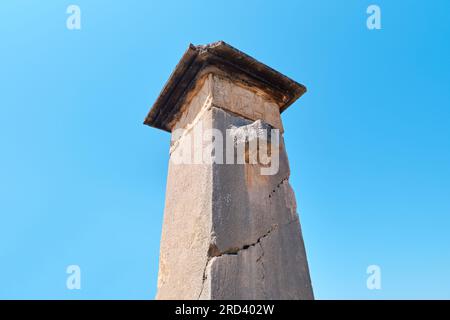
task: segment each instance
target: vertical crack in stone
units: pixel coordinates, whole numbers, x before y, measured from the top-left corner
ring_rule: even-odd
[[[209,263],[212,258],[208,256],[203,272],[202,279],[202,283],[200,292],[197,299],[198,300],[200,299],[204,289],[206,278],[207,280],[207,268]]]
[[[266,286],[265,281],[265,267],[263,259],[264,257],[264,251],[261,241],[259,244],[261,250],[261,254],[256,261],[257,263],[259,262],[261,266],[262,270],[261,274],[262,276],[261,281],[262,279],[262,286],[264,297],[267,298]]]

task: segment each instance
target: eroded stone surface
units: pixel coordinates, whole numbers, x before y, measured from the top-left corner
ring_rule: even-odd
[[[212,275],[210,283],[211,289],[211,299],[313,299],[306,258],[298,220],[297,219],[283,225],[275,225],[255,243],[232,254],[225,254],[212,258],[209,264],[209,274]]]
[[[278,105],[274,102],[264,98],[263,95],[249,89],[240,84],[236,84],[225,77],[211,73],[207,73],[201,76],[201,77],[196,85],[196,89],[192,95],[186,102],[178,116],[171,125],[172,131],[181,128],[190,129],[198,117],[202,115],[201,110],[208,108],[209,105],[213,105],[222,109],[230,111],[247,119],[255,121],[260,119],[283,132],[283,129]]]
[[[170,161],[166,191],[166,196],[163,225],[161,240],[157,299],[196,299],[202,290],[204,268],[208,258],[207,254],[209,246],[211,230],[212,198],[212,167],[205,164],[175,164]],[[205,117],[201,119],[207,127],[211,122],[210,117]],[[181,140],[181,144],[186,143]]]
[[[213,75],[232,80],[233,85],[238,85],[265,98],[265,100],[276,103],[281,113],[306,92],[306,87],[302,85],[222,41],[196,46],[190,45],[175,68],[147,116],[144,123],[153,127],[172,132],[173,121],[177,121],[185,103],[191,99],[198,89],[195,85],[201,83],[203,75],[214,69]],[[239,93],[239,88],[230,87],[230,89]],[[237,106],[243,106],[239,100]],[[251,113],[253,114],[252,110],[244,110]],[[228,95],[228,91],[224,90],[225,94]],[[243,103],[247,104],[248,100]],[[226,106],[221,105],[224,109]]]
[[[241,164],[181,165],[170,163],[167,190],[165,214],[161,245],[160,267],[157,299],[312,299],[313,297],[305,251],[296,210],[295,197],[288,181],[289,175],[289,166],[282,137],[279,146],[280,165],[278,173],[272,176],[261,176],[260,165]],[[214,128],[224,131],[232,127],[237,128],[252,125],[252,121],[210,105],[198,120],[202,122],[203,128]],[[193,133],[192,131],[178,141],[176,148],[181,148]]]
[[[232,81],[225,78],[214,75],[213,78],[213,104],[218,107],[235,113],[249,119],[254,120],[262,119],[274,127],[283,131],[283,129],[280,116],[279,107],[275,102],[266,100],[260,95],[242,86],[232,83]]]
[[[313,295],[305,251],[296,208],[295,196],[288,182],[290,170],[283,140],[281,136],[276,148],[279,159],[279,169],[275,175],[261,175],[261,164],[175,164],[171,161],[169,165],[164,222],[162,234],[157,299],[312,299]],[[267,124],[281,126],[275,120],[254,112],[241,116],[248,110],[257,110],[262,106],[267,107],[267,102],[221,81],[210,75],[206,78],[198,95],[191,100],[190,107],[185,109],[186,114],[180,117],[173,128],[187,128],[186,133],[172,146],[171,157],[181,148],[187,146],[194,133],[193,126],[200,122],[205,129],[214,128],[226,135],[226,130],[230,128],[238,132],[253,128],[267,128]],[[202,148],[211,141],[202,141],[203,145],[194,148]],[[236,99],[236,95],[246,99]],[[228,146],[223,140],[224,149]],[[236,101],[242,101],[234,107]],[[273,117],[279,118],[279,113]]]

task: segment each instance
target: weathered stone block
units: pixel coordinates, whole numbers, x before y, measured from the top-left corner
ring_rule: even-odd
[[[183,58],[146,119],[147,124],[172,132],[172,137],[160,255],[157,299],[314,299],[294,193],[289,183],[290,170],[282,134],[283,130],[280,113],[306,90],[300,85],[224,43],[220,43],[207,46],[191,47]],[[269,174],[262,173],[275,164],[277,169]],[[230,164],[228,151],[232,151]]]

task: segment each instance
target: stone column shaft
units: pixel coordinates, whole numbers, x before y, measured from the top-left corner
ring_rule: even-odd
[[[169,166],[160,254],[157,299],[313,299],[313,295],[305,250],[294,193],[289,183],[289,165],[282,136],[283,128],[280,113],[306,90],[296,83],[223,42],[189,48],[146,119],[146,124],[172,132]],[[267,143],[266,161],[261,158],[261,149]],[[240,146],[244,146],[243,161],[238,162]],[[250,146],[254,140],[258,148],[255,156]],[[227,154],[232,151],[233,163],[227,162]]]

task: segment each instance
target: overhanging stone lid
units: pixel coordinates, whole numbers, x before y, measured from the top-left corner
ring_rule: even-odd
[[[212,44],[194,46],[191,43],[165,85],[156,101],[145,119],[144,124],[170,132],[169,125],[179,111],[187,95],[194,88],[197,76],[206,67],[213,66],[224,71],[231,78],[239,79],[245,76],[246,82],[253,86],[268,93],[279,106],[281,113],[302,95],[306,92],[306,87],[280,73],[233,47],[222,41],[211,43]]]

